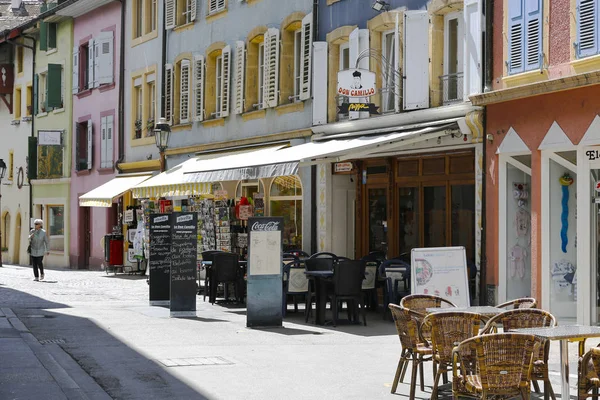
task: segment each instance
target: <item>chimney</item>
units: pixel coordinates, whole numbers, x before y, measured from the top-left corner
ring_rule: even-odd
[[[11,0],[11,9],[14,10],[20,9],[22,1],[23,0]]]

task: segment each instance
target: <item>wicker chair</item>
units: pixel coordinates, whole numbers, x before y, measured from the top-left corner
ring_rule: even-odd
[[[488,321],[481,334],[494,333],[497,329],[497,325],[502,324],[504,333],[521,328],[552,327],[556,326],[556,320],[554,316],[548,312],[543,310],[527,308],[508,310],[495,316]],[[548,374],[548,361],[550,346],[550,340],[542,340],[540,350],[535,354],[531,378],[536,392],[540,391],[537,381],[544,381],[544,399],[547,400],[551,397],[556,400],[555,396]]]
[[[421,317],[419,321],[422,325],[423,320],[428,313],[427,308],[457,307],[453,303],[439,296],[422,294],[414,294],[403,297],[400,302],[400,306],[408,309],[416,313]],[[431,338],[431,334],[427,326],[422,326],[421,336],[428,340]]]
[[[505,308],[518,309],[537,308],[537,300],[534,298],[519,298],[494,306],[497,308]]]
[[[391,393],[395,393],[399,382],[403,382],[409,361],[412,361],[412,371],[410,385],[410,400],[414,399],[416,386],[417,368],[420,372],[420,379],[421,391],[424,391],[424,381],[423,362],[432,360],[424,357],[432,355],[432,348],[427,344],[421,341],[418,334],[419,326],[419,316],[415,313],[398,305],[390,304],[388,306],[393,317],[402,347],[401,356],[397,368],[392,386]]]
[[[472,397],[482,399],[507,399],[519,396],[525,400],[530,399],[530,376],[535,352],[539,349],[540,343],[534,335],[511,333],[501,333],[473,337],[460,343],[452,352],[453,366],[453,380],[452,384],[453,396],[456,400],[461,396]]]
[[[451,371],[453,362],[452,351],[460,342],[478,335],[483,316],[477,313],[457,312],[447,311],[449,312],[438,312],[427,315],[423,321],[423,328],[429,328],[431,332],[431,342],[433,350],[433,358],[434,364],[437,368],[432,392],[431,399],[437,399],[438,385],[440,377],[444,374]]]
[[[578,370],[578,399],[581,400],[591,397],[597,399],[599,398],[600,378],[600,343],[598,347],[592,348],[579,359]]]

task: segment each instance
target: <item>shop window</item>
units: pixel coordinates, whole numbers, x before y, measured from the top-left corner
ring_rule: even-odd
[[[374,188],[368,190],[368,218],[369,240],[369,246],[368,251],[373,252],[378,251],[387,253],[387,230],[388,226],[387,215],[387,196],[387,190],[383,188]]]
[[[508,2],[508,58],[507,62],[509,74],[514,74],[532,70],[540,69],[542,60],[542,0],[513,0]],[[580,55],[588,55],[589,47],[584,39],[583,46],[579,43],[578,47]],[[594,13],[592,25],[596,26],[596,17]],[[596,3],[596,1],[587,1],[581,0],[581,3]],[[592,26],[584,23],[583,28]],[[592,42],[596,43],[595,37]]]
[[[299,177],[295,176],[284,176],[275,178],[271,185],[270,192],[270,215],[284,217],[284,226],[283,239],[284,251],[302,247],[302,187]]]
[[[236,192],[235,196],[237,201],[242,197],[254,198],[255,193],[264,194],[264,189],[263,184],[261,180],[255,180],[251,181],[245,180],[239,182],[236,188]]]
[[[476,197],[475,190],[475,185],[470,184],[468,185],[455,184],[450,187],[450,191],[451,211],[450,209],[451,243],[452,246],[464,246],[468,261],[475,260],[475,202]]]
[[[48,217],[47,226],[47,233],[49,237],[50,246],[50,250],[53,251],[64,252],[64,206],[60,205],[51,205],[47,207],[47,213]]]
[[[446,185],[441,186],[427,186],[423,188],[424,238],[424,247],[445,247],[447,242],[446,227],[447,208],[446,201]]]
[[[387,166],[385,165],[377,165],[375,166],[368,166],[366,167],[367,175],[375,175],[386,174],[387,172]]]
[[[399,230],[398,234],[399,238],[399,249],[402,254],[409,253],[414,248],[420,248],[420,208],[419,210],[420,199],[419,195],[420,191],[420,187],[400,187],[399,192],[398,204],[399,210]]]

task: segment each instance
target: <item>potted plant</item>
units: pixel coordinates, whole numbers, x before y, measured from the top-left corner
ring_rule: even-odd
[[[136,139],[137,139],[141,138],[142,130],[142,123],[141,119],[139,119],[135,121],[135,135]]]
[[[154,134],[154,128],[155,124],[154,118],[149,118],[147,121],[146,127],[147,131],[147,136],[153,136]]]

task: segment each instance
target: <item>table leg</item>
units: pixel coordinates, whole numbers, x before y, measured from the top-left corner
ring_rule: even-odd
[[[566,400],[570,399],[569,374],[569,368],[568,345],[568,340],[560,340],[560,352],[561,374],[562,382],[561,395],[562,399]]]

